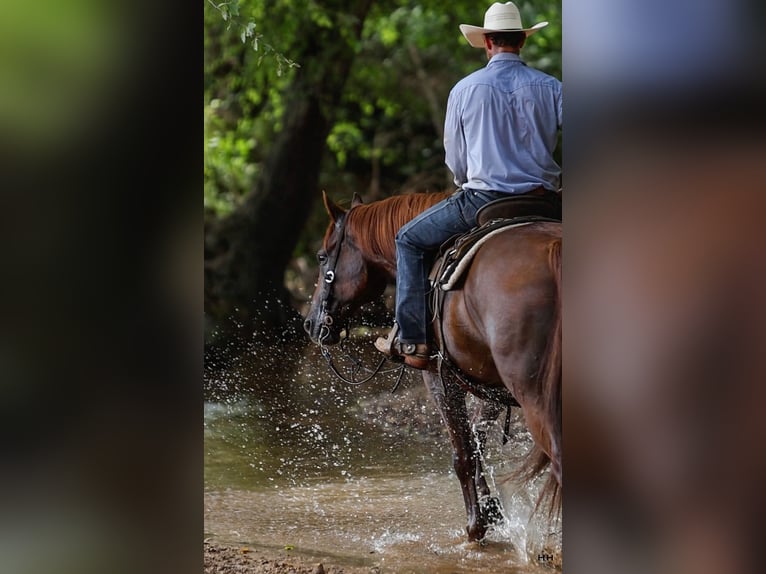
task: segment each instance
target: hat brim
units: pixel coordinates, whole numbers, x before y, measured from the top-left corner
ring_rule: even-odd
[[[459,25],[459,28],[462,33],[471,46],[477,48],[482,48],[485,46],[484,39],[485,34],[496,32],[525,32],[527,37],[531,35],[549,24],[546,20],[536,24],[530,28],[522,29],[506,29],[502,30],[483,28],[475,26],[464,24]]]

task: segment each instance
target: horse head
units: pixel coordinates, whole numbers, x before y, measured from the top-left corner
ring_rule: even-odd
[[[350,317],[361,304],[372,300],[382,294],[385,287],[385,280],[382,274],[371,265],[360,247],[364,243],[363,230],[357,230],[349,223],[350,215],[355,208],[363,203],[360,197],[355,193],[349,211],[331,201],[323,190],[323,202],[330,219],[330,223],[325,234],[321,248],[317,253],[319,273],[310,308],[305,318],[304,328],[313,342],[324,345],[338,344],[342,332],[347,326]]]

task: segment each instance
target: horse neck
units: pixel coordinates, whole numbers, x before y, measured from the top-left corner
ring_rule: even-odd
[[[358,205],[349,211],[347,223],[350,233],[354,236],[356,245],[366,260],[382,268],[392,277],[396,275],[396,251],[395,240],[397,232],[405,224],[452,193],[448,192],[417,193],[394,196],[373,203]]]

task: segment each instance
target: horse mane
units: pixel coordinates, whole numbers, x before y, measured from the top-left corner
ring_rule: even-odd
[[[452,190],[443,192],[414,193],[392,196],[372,203],[356,205],[348,211],[346,224],[354,239],[356,246],[369,258],[390,268],[395,267],[396,259],[395,236],[402,226],[427,209],[452,194]]]

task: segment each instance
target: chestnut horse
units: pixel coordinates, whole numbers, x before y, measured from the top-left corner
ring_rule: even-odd
[[[485,398],[507,390],[520,407],[535,444],[520,474],[529,481],[549,468],[550,472],[542,493],[551,496],[551,510],[559,511],[561,499],[561,224],[557,222],[534,222],[495,234],[482,244],[470,265],[460,288],[446,292],[441,315],[442,323],[433,329],[440,349],[447,350],[451,364],[472,381],[475,395]],[[395,282],[396,272],[395,234],[402,225],[450,194],[446,192],[406,194],[364,205],[356,193],[348,211],[335,204],[323,193],[324,204],[331,220],[318,255],[319,278],[304,326],[312,341],[323,346],[337,344],[350,316],[360,305],[380,297],[387,284]],[[466,387],[453,377],[443,375],[443,368],[423,371],[424,380],[439,409],[452,441],[454,470],[460,481],[468,518],[467,531],[469,540],[482,540],[494,516],[478,450],[471,433],[466,406]],[[489,417],[497,417],[500,409],[486,402]]]

